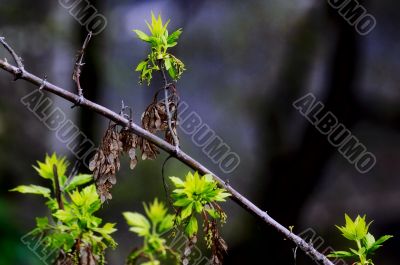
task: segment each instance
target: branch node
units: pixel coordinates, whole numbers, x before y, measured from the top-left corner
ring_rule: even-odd
[[[43,80],[42,78],[42,82],[39,88],[39,90],[41,90],[46,86],[47,80],[47,76],[45,73]]]
[[[83,95],[78,95],[78,98],[74,105],[71,106],[71,110],[72,109],[78,106],[82,105],[82,103],[83,103],[85,99]]]

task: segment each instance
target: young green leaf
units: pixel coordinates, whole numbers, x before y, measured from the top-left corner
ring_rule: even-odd
[[[375,250],[382,246],[382,243],[391,238],[392,236],[387,235],[382,237],[377,240],[375,238],[372,234],[368,232],[371,222],[367,224],[365,215],[362,217],[358,215],[354,221],[345,213],[345,226],[336,226],[342,233],[343,237],[352,241],[356,242],[357,249],[349,248],[350,252],[346,251],[335,251],[328,255],[328,257],[339,258],[357,258],[360,260],[353,264],[360,265],[373,265],[372,260],[368,258],[368,255],[373,254]]]
[[[142,214],[129,212],[124,212],[123,215],[129,226],[130,225],[131,226],[130,231],[136,233],[140,236],[147,236],[150,232],[150,222]]]
[[[174,216],[167,213],[168,211],[164,204],[156,198],[151,204],[144,204],[145,213],[147,217],[139,213],[127,212],[123,213],[124,216],[132,232],[136,233],[138,236],[143,237],[143,246],[134,251],[129,255],[128,264],[136,264],[141,257],[149,261],[150,263],[146,262],[140,264],[161,264],[158,259],[165,259],[168,253],[175,257],[176,261],[180,260],[179,255],[166,245],[166,241],[162,236],[174,226]]]
[[[33,185],[25,186],[27,185],[21,185],[9,191],[14,191],[22,193],[26,193],[33,194],[41,195],[47,198],[51,197],[50,196],[51,190],[47,188],[41,186]]]
[[[326,256],[336,258],[342,258],[351,257],[355,256],[355,254],[345,251],[336,251],[334,252],[333,252]]]
[[[68,192],[74,189],[79,186],[84,185],[88,183],[93,180],[93,175],[87,174],[81,174],[77,175],[72,179],[70,183],[66,183],[66,186],[62,189],[67,192]]]
[[[139,39],[140,39],[146,42],[149,42],[150,37],[142,31],[138,30],[133,30],[137,35]]]
[[[168,52],[168,49],[177,45],[177,42],[182,32],[180,28],[169,35],[167,28],[170,21],[169,20],[164,24],[160,14],[157,18],[152,11],[151,14],[151,23],[146,22],[151,35],[148,35],[142,31],[138,30],[133,30],[140,40],[150,44],[150,52],[147,57],[147,60],[141,61],[134,70],[140,72],[139,81],[141,84],[145,82],[150,85],[152,78],[153,71],[160,71],[165,69],[172,80],[176,80],[180,78],[185,68],[183,62]],[[162,69],[158,66],[161,65]]]
[[[189,238],[197,234],[198,230],[198,224],[197,220],[195,216],[191,216],[191,217],[185,228],[185,232],[188,236]]]

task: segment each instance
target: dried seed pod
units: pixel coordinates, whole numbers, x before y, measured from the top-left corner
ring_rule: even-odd
[[[122,129],[120,133],[121,135],[121,139],[123,151],[128,153],[128,155],[130,159],[130,167],[132,170],[136,167],[137,163],[136,148],[138,144],[139,139],[138,136],[126,129]]]
[[[150,142],[145,139],[141,138],[140,141],[140,146],[142,154],[142,160],[146,160],[147,159],[152,160],[156,159],[156,157],[159,153],[157,146]]]
[[[224,255],[227,253],[228,247],[224,239],[220,236],[216,220],[207,221],[204,222],[204,231],[206,236],[207,246],[211,248],[212,254],[211,261],[213,265],[219,265],[223,263]]]
[[[123,145],[121,141],[121,136],[117,129],[115,124],[109,126],[102,140],[100,148],[93,158],[89,165],[89,169],[93,172],[93,176],[96,183],[97,190],[102,202],[107,199],[111,199],[112,197],[109,191],[116,182],[116,172],[118,172],[120,168],[120,156],[123,151]]]
[[[94,255],[90,246],[85,246],[81,248],[80,253],[80,265],[95,265],[97,264],[97,260]]]
[[[142,122],[142,127],[146,130],[154,134],[158,132],[164,132],[165,140],[171,144],[175,145],[174,137],[175,135],[177,139],[177,123],[178,125],[177,111],[178,97],[174,86],[170,85],[169,89],[171,93],[168,98],[168,102],[169,110],[171,116],[170,118],[172,133],[169,127],[169,124],[167,110],[165,103],[165,98],[157,102],[158,95],[161,90],[158,91],[155,95],[153,101],[146,109],[141,118]],[[145,140],[141,140],[140,146],[142,153],[142,159],[155,159],[158,153],[158,149],[155,145],[150,143]]]

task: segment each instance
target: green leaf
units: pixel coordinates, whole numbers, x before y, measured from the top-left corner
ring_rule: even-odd
[[[350,240],[356,241],[357,240],[361,240],[367,235],[369,226],[371,223],[367,225],[365,220],[366,216],[365,215],[362,217],[358,215],[354,222],[352,220],[346,213],[345,216],[346,223],[344,227],[335,226],[342,232],[342,235],[346,238]]]
[[[184,199],[180,199],[176,201],[175,201],[173,205],[176,206],[181,207],[185,207],[190,204],[193,200],[186,198],[182,198]]]
[[[215,201],[219,201],[223,202],[226,201],[226,198],[231,196],[231,194],[227,192],[222,192],[218,193],[217,195],[215,195],[214,199],[215,197]]]
[[[169,177],[170,179],[177,188],[184,187],[185,185],[185,184],[180,178],[174,177]]]
[[[145,61],[141,61],[136,68],[135,71],[141,71],[146,68],[147,68],[147,64],[148,62],[147,60]]]
[[[22,185],[15,188],[10,190],[10,191],[14,191],[22,193],[35,194],[41,195],[47,198],[50,198],[50,193],[51,193],[50,189],[41,186],[33,185],[25,186],[27,185]]]
[[[101,228],[93,228],[92,230],[97,232],[101,234],[103,238],[111,243],[112,247],[115,247],[116,245],[116,243],[110,235],[111,234],[118,230],[113,227],[115,227],[115,223],[107,223]]]
[[[93,178],[93,175],[87,174],[80,174],[76,176],[71,180],[71,181],[64,189],[64,191],[68,191],[67,192],[72,190],[79,186],[89,183]]]
[[[375,242],[375,239],[373,235],[369,233],[368,233],[363,240],[365,246],[368,251],[374,244]]]
[[[195,216],[192,216],[187,224],[185,228],[185,233],[186,233],[188,237],[192,237],[193,235],[197,234],[198,230],[198,224],[197,220]]]
[[[355,254],[345,251],[336,251],[331,253],[326,257],[339,258],[343,258],[356,256]]]
[[[98,195],[96,190],[96,186],[94,184],[84,188],[81,193],[83,199],[86,206],[89,206],[96,202],[100,201],[99,195]]]
[[[386,241],[393,237],[394,236],[388,235],[386,235],[381,237],[377,240],[371,245],[367,248],[368,253],[369,253],[373,254],[378,248],[382,247],[382,244]]]
[[[38,217],[36,218],[36,222],[37,228],[38,228],[42,230],[43,230],[48,226],[49,222],[48,217],[44,217],[40,218]]]
[[[160,265],[160,261],[156,260],[152,260],[152,261],[145,262],[140,264],[141,265]]]
[[[129,212],[124,212],[123,215],[127,222],[130,227],[131,225],[130,231],[137,233],[140,236],[145,236],[149,234],[150,232],[150,224],[146,217],[141,214],[137,213]]]
[[[215,209],[207,208],[206,209],[207,213],[214,219],[220,219],[221,216],[220,215]]]
[[[143,40],[141,41],[149,42],[149,36],[142,31],[138,30],[134,29],[136,30],[133,30],[137,35],[139,39]]]
[[[156,197],[153,202],[148,206],[145,204],[144,203],[144,207],[146,214],[154,225],[156,225],[156,224],[164,219],[167,212],[167,208],[165,206],[161,201],[160,203]]]
[[[72,220],[76,218],[76,216],[69,211],[63,210],[58,210],[52,215],[56,218],[62,222],[67,223]]]
[[[203,209],[203,207],[202,203],[198,202],[200,201],[195,201],[194,204],[194,208],[197,213],[201,213]]]
[[[44,163],[38,161],[38,167],[34,166],[34,169],[37,171],[40,176],[46,179],[49,179],[54,181],[54,166],[56,166],[57,170],[57,174],[59,178],[60,183],[61,187],[65,183],[66,177],[65,175],[69,164],[65,157],[58,157],[54,152],[51,156],[46,155]]]
[[[69,251],[72,247],[74,245],[75,241],[74,237],[71,234],[67,233],[54,233],[48,236],[50,241],[53,248],[57,249],[61,248],[66,251]]]
[[[169,58],[166,58],[164,61],[165,69],[168,70],[172,67],[171,62]]]
[[[159,223],[158,230],[156,230],[160,233],[163,233],[171,229],[174,225],[174,216],[169,214]]]
[[[170,66],[168,69],[168,73],[173,80],[176,80],[177,78],[176,70],[175,70],[174,66]]]
[[[183,209],[181,212],[181,217],[182,219],[186,219],[188,217],[192,214],[193,206],[194,203],[193,202],[191,203],[184,208]]]
[[[170,45],[177,42],[177,41],[182,33],[182,29],[179,29],[173,32],[173,33],[169,35],[167,41],[169,45],[170,43]],[[173,46],[169,46],[171,47]]]

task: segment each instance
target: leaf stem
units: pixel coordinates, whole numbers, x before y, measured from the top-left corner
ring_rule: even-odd
[[[170,112],[168,96],[168,89],[169,85],[168,82],[164,69],[162,65],[162,60],[159,60],[158,62],[160,70],[161,71],[164,82],[164,99],[165,105],[168,121],[168,128],[173,138],[175,148],[177,149],[175,150],[179,150],[179,141],[176,134],[175,133],[172,128],[172,117]]]

